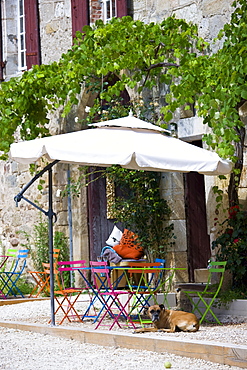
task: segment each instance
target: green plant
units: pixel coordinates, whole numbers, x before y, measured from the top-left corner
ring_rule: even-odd
[[[120,190],[121,194],[117,195],[112,205],[112,209],[116,219],[124,224],[124,226],[138,234],[138,239],[144,248],[149,260],[154,260],[156,257],[161,258],[165,258],[168,247],[173,244],[172,238],[175,238],[173,231],[173,224],[168,223],[171,211],[166,200],[160,198],[160,173],[145,171],[132,171],[124,169],[118,166],[112,166],[106,170],[107,176],[113,180]]]
[[[40,214],[40,219],[39,223],[35,224],[34,227],[34,237],[33,235],[34,243],[34,250],[32,250],[31,255],[34,264],[34,268],[38,271],[42,271],[43,269],[42,262],[48,263],[49,261],[49,244],[48,225],[48,221],[44,220]]]
[[[16,284],[20,291],[21,291],[23,295],[28,295],[32,292],[33,288],[33,284],[27,281],[28,280],[24,277],[20,277],[20,278]],[[14,293],[19,294],[19,293],[16,288],[13,288]]]
[[[42,263],[49,263],[49,242],[48,221],[42,217],[42,214],[40,214],[40,219],[38,223],[34,225],[33,236],[25,232],[22,232],[27,240],[27,243],[23,243],[22,245],[30,249],[31,239],[33,239],[33,247],[31,251],[31,257],[36,271],[43,271],[43,267]],[[68,239],[63,232],[55,231],[53,241],[53,247],[60,249],[58,260],[63,261],[69,260],[69,256]],[[65,272],[63,275],[65,286],[68,287],[70,283],[70,277],[69,272]]]
[[[234,301],[232,300],[243,299],[247,299],[247,292],[244,292],[240,289],[231,290],[233,289],[227,289],[225,290],[221,290],[217,298],[217,303],[215,303],[214,307],[221,308],[222,306],[226,308],[228,308],[230,302]]]
[[[246,244],[247,236],[247,212],[242,210],[241,210],[239,206],[234,206],[229,208],[229,217],[220,225],[222,228],[221,233],[212,244],[212,249],[216,249],[216,256],[218,260],[223,261],[227,261],[227,264],[226,268],[231,272],[233,281],[232,282],[232,289],[237,291],[241,291],[246,294],[247,292],[246,282],[247,280],[247,248]]]

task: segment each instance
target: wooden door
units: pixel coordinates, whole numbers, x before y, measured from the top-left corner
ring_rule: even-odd
[[[108,238],[113,228],[115,219],[107,219],[107,209],[106,186],[106,181],[105,177],[101,177],[99,172],[100,168],[98,166],[97,172],[90,175],[90,176],[87,194],[88,194],[88,219],[89,241],[89,245],[90,249],[89,254],[91,260],[96,260],[97,256],[99,256],[103,247],[106,245],[105,242]],[[90,173],[93,168],[90,168]]]
[[[192,172],[184,175],[185,193],[185,206],[186,216],[187,236],[189,277],[191,282],[194,282],[194,269],[207,267],[209,258],[211,257],[210,241],[207,229],[206,209],[205,194],[204,175]],[[198,146],[202,146],[200,141],[192,143]]]

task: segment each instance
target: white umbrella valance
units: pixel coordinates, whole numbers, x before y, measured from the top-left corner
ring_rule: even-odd
[[[12,144],[10,150],[10,157],[18,162],[27,164],[34,163],[44,155],[49,161],[58,160],[65,163],[77,163],[83,165],[93,165],[103,167],[111,166],[113,164],[118,164],[125,168],[152,171],[166,171],[187,172],[194,171],[208,175],[215,175],[226,174],[231,171],[232,166],[230,161],[221,159],[216,153],[197,147],[162,133],[167,130],[143,121],[131,116],[109,121],[101,122],[94,125],[98,127],[49,137],[16,143]]]

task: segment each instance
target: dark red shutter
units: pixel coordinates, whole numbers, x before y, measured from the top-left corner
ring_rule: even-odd
[[[84,26],[89,24],[89,1],[87,0],[71,0],[72,21],[72,36],[74,39],[77,30],[81,32]]]
[[[128,14],[127,0],[116,0],[117,12],[117,17],[121,18],[121,17],[129,15]]]
[[[25,20],[25,30],[26,52],[26,59],[27,69],[30,69],[34,65],[40,65],[41,63],[40,43],[39,26],[39,17],[38,4],[38,0],[24,0]]]
[[[3,55],[3,43],[2,36],[3,38],[2,31],[2,16],[1,5],[1,1],[0,3],[0,81],[4,80],[3,79],[3,70],[4,66]]]

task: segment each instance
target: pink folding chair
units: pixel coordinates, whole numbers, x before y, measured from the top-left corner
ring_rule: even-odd
[[[120,321],[121,322],[123,318],[125,322],[125,326],[132,326],[135,330],[135,325],[128,313],[126,309],[132,297],[132,293],[124,290],[120,290],[114,289],[111,282],[110,275],[110,270],[107,265],[107,262],[103,261],[101,262],[97,262],[91,261],[90,263],[93,282],[97,294],[102,304],[102,307],[98,318],[99,320],[95,328],[96,329],[100,326],[108,326],[110,331],[116,324],[120,328],[122,328]],[[102,284],[99,283],[100,279],[98,278],[103,275],[107,284],[102,288]],[[112,320],[109,325],[109,319],[107,323],[103,323],[109,316]],[[125,301],[123,304],[121,301],[120,296],[125,297]]]

